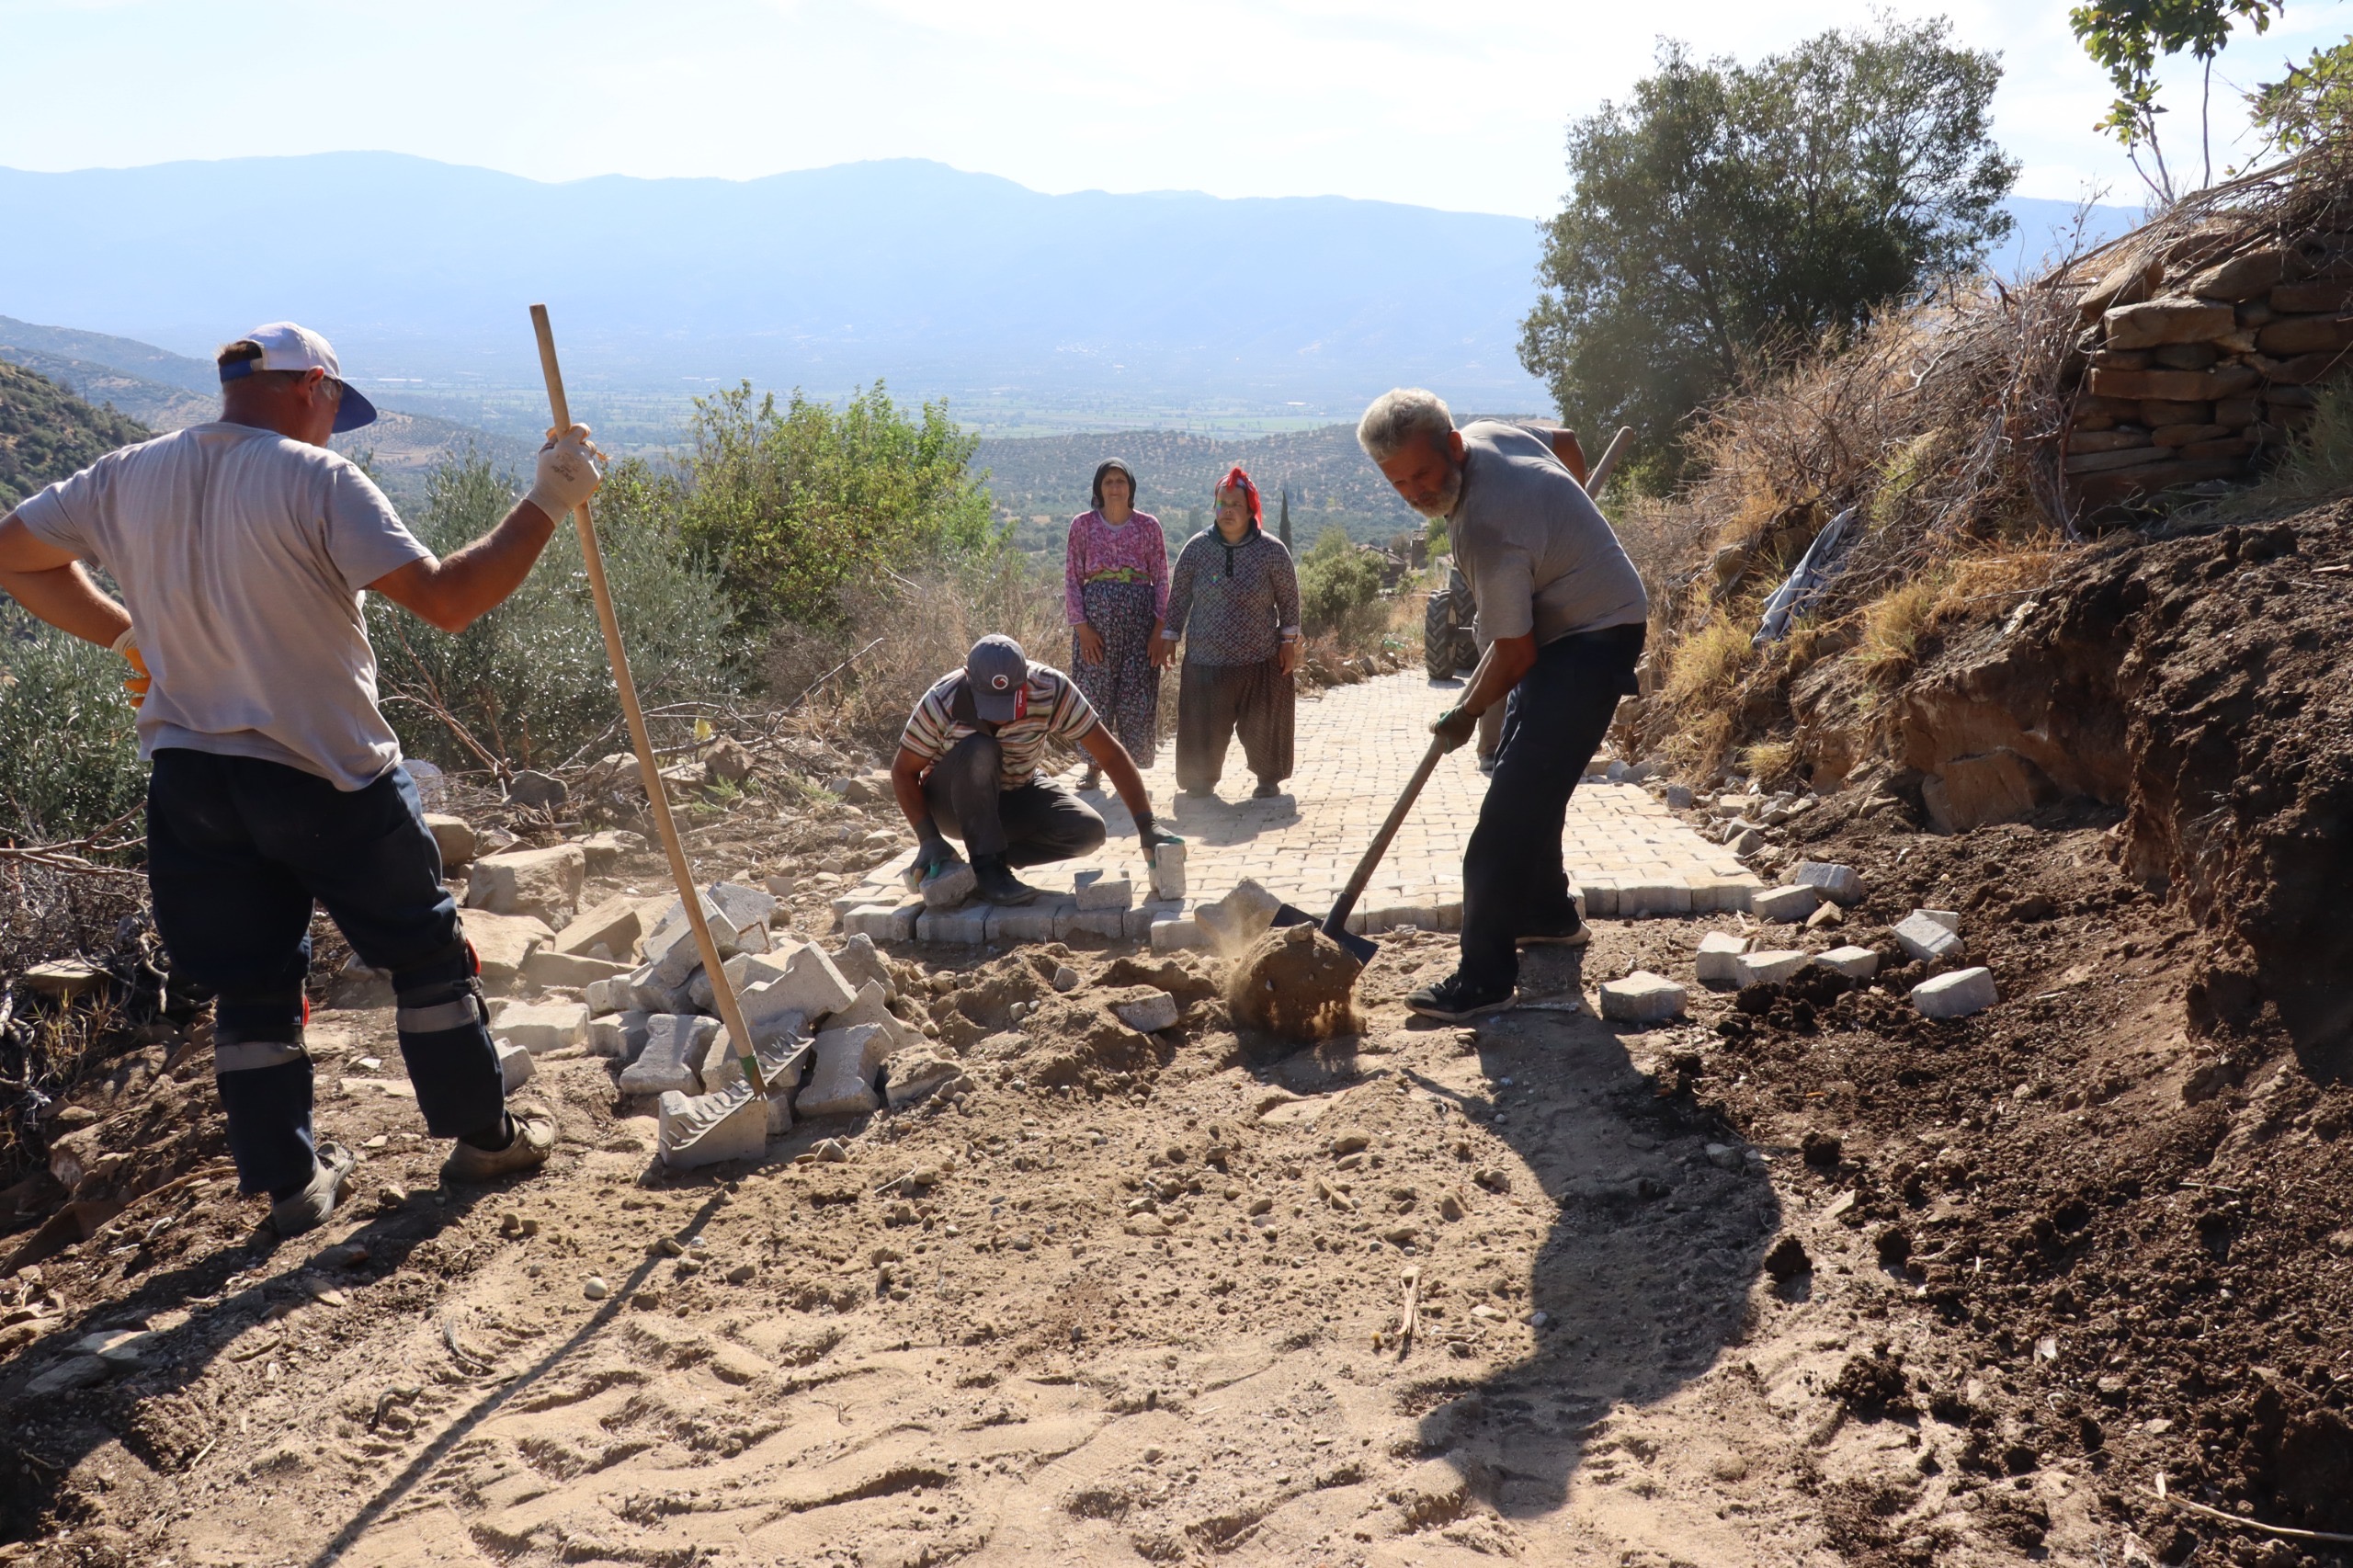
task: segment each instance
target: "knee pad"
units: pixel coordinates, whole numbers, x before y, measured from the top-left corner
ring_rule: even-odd
[[[488,1014],[479,980],[479,962],[471,944],[461,940],[424,960],[396,971],[392,979],[397,1001],[396,1029],[403,1035],[429,1035],[478,1025],[487,1028]]]
[[[220,996],[215,1006],[214,1051],[216,1075],[274,1067],[296,1061],[308,1061],[303,1040],[309,1008],[307,996],[299,987],[290,992]]]

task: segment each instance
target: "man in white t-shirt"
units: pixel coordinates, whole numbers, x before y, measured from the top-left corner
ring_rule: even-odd
[[[410,535],[380,489],[325,442],[376,417],[322,336],[279,322],[221,349],[222,418],[117,451],[27,500],[0,522],[0,588],[50,625],[127,654],[138,669],[140,754],[150,762],[147,866],[157,927],[177,975],[216,994],[215,1069],[243,1189],[272,1197],[272,1224],[284,1236],[314,1227],[331,1214],[357,1164],[350,1150],[313,1138],[311,1062],[302,1046],[312,905],[323,903],[363,962],[393,974],[401,1046],[429,1131],[458,1141],[444,1172],[457,1181],[482,1181],[543,1165],[555,1136],[547,1116],[509,1113],[472,956],[394,735],[376,705],[376,662],[365,631],[361,593],[373,588],[443,631],[458,632],[519,586],[560,521],[600,483],[585,426],[550,437],[530,490],[494,530],[441,562]],[[119,604],[97,588],[82,562],[101,565],[123,590]]]

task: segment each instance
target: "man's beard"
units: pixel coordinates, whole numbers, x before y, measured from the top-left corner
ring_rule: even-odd
[[[1444,485],[1436,494],[1427,500],[1408,502],[1412,508],[1426,517],[1441,518],[1451,513],[1460,498],[1462,478],[1461,469],[1455,468],[1450,471]]]

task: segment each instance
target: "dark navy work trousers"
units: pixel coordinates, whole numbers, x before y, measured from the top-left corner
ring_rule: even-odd
[[[1535,664],[1508,697],[1491,781],[1465,855],[1461,973],[1465,982],[1482,991],[1512,986],[1518,976],[1517,937],[1524,934],[1568,926],[1574,915],[1561,848],[1568,801],[1605,736],[1620,698],[1638,690],[1634,671],[1646,630],[1637,624],[1563,637],[1540,648]]]
[[[361,790],[343,792],[326,779],[276,762],[170,747],[155,753],[147,800],[149,876],[156,924],[176,973],[216,993],[216,1079],[227,1116],[232,1153],[244,1190],[286,1197],[307,1184],[314,1167],[312,1063],[302,1045],[313,902],[323,904],[363,962],[391,972],[401,1001],[400,1044],[427,1130],[450,1138],[503,1125],[504,1083],[453,898],[441,884],[441,861],[408,771],[397,767]]]

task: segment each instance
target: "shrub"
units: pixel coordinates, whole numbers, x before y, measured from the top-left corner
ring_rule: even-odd
[[[1326,528],[1297,563],[1303,629],[1311,635],[1330,631],[1344,643],[1357,642],[1380,632],[1389,618],[1381,600],[1381,570],[1337,528]]]
[[[945,403],[925,403],[919,419],[898,408],[880,381],[858,392],[839,412],[796,391],[780,411],[772,393],[753,403],[750,383],[696,403],[692,451],[676,487],[681,538],[716,561],[740,619],[746,628],[767,629],[783,622],[840,622],[842,588],[938,556],[977,549],[991,540],[991,498],[969,463],[978,442],[949,421]]]
[[[573,527],[561,527],[531,574],[509,599],[454,637],[426,626],[379,595],[369,600],[369,627],[379,655],[383,706],[405,750],[452,768],[549,767],[588,752],[624,749],[626,741],[607,653]],[[743,688],[745,640],[735,629],[719,577],[706,558],[682,545],[672,521],[677,492],[638,462],[623,462],[610,472],[596,511],[601,551],[641,699],[649,711],[682,702],[726,702]],[[444,556],[495,526],[513,505],[517,485],[471,451],[438,467],[426,479],[425,507],[411,527],[426,545]]]
[[[133,710],[119,682],[131,672],[123,658],[41,623],[0,596],[0,735],[8,739],[0,744],[0,839],[37,843],[75,838],[137,808],[143,795],[147,769],[137,755]]]

